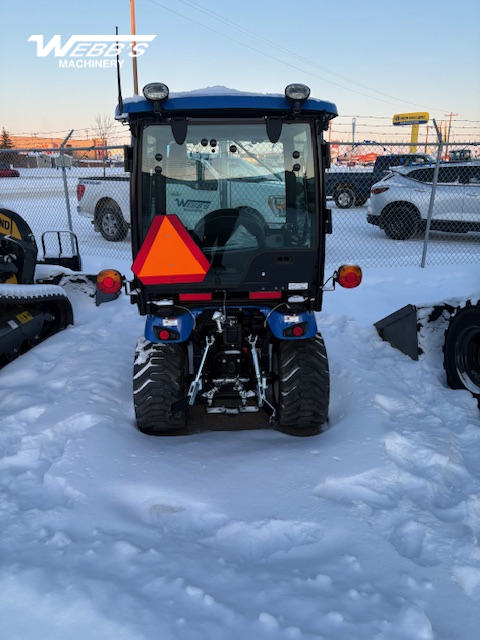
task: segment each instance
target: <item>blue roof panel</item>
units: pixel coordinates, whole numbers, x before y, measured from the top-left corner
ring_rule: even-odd
[[[236,111],[245,111],[291,113],[292,106],[283,95],[250,94],[238,92],[229,94],[204,94],[194,93],[169,97],[162,105],[162,111],[171,113],[180,112],[229,110]],[[123,100],[123,113],[120,114],[117,106],[115,118],[120,119],[125,119],[131,114],[147,113],[153,111],[153,103],[142,96],[137,96]],[[329,114],[330,118],[337,116],[338,112],[334,103],[310,98],[301,105],[301,110],[310,114]]]

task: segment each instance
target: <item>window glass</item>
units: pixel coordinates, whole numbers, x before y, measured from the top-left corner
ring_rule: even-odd
[[[472,166],[466,168],[467,176],[467,180],[465,181],[469,184],[480,184],[480,166]]]
[[[227,270],[235,268],[236,278],[257,251],[286,247],[293,249],[314,247],[316,243],[315,169],[310,124],[284,122],[280,139],[274,145],[268,138],[264,120],[257,122],[217,123],[189,121],[186,141],[181,146],[174,141],[169,124],[148,125],[143,131],[141,179],[142,236],[146,234],[155,215],[176,215],[210,262]]]
[[[434,168],[421,168],[423,169],[418,169],[408,172],[408,177],[418,181],[427,183],[429,182],[433,182]]]
[[[459,178],[460,168],[457,166],[443,166],[439,168],[438,183],[449,183],[453,184],[459,182]]]

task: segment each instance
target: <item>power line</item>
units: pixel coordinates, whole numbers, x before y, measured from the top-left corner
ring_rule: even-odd
[[[332,75],[342,78],[367,90],[397,100],[394,103],[375,96],[371,96],[341,84],[334,82],[309,71],[302,69],[269,54],[215,29],[168,7],[155,0],[149,0],[150,3],[160,7],[178,16],[213,32],[233,41],[242,46],[301,72],[305,73],[330,84],[359,95],[395,106],[400,102],[422,108],[428,108],[416,103],[410,102],[368,87],[328,69],[272,42],[228,20],[209,10],[203,8],[193,2],[186,0],[180,0],[181,2],[197,9],[232,27],[245,33],[251,37],[260,41],[295,58],[308,64],[323,70]],[[445,109],[429,108],[429,110],[436,111],[445,111]]]

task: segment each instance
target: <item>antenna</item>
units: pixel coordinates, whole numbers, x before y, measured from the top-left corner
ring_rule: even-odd
[[[118,41],[116,42],[117,46],[117,73],[118,95],[118,104],[119,114],[121,115],[123,112],[123,102],[121,88],[120,65],[120,64]],[[118,25],[116,28],[116,34],[118,37]]]

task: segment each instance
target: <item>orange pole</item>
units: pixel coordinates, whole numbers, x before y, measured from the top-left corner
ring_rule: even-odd
[[[135,55],[132,57],[133,69],[133,74],[134,94],[138,96],[138,82],[137,63],[137,59]],[[131,34],[136,36],[135,13],[135,4],[134,0],[130,0],[130,7],[131,29]],[[134,48],[137,42],[133,41],[132,44],[132,50],[133,54],[135,53]]]

